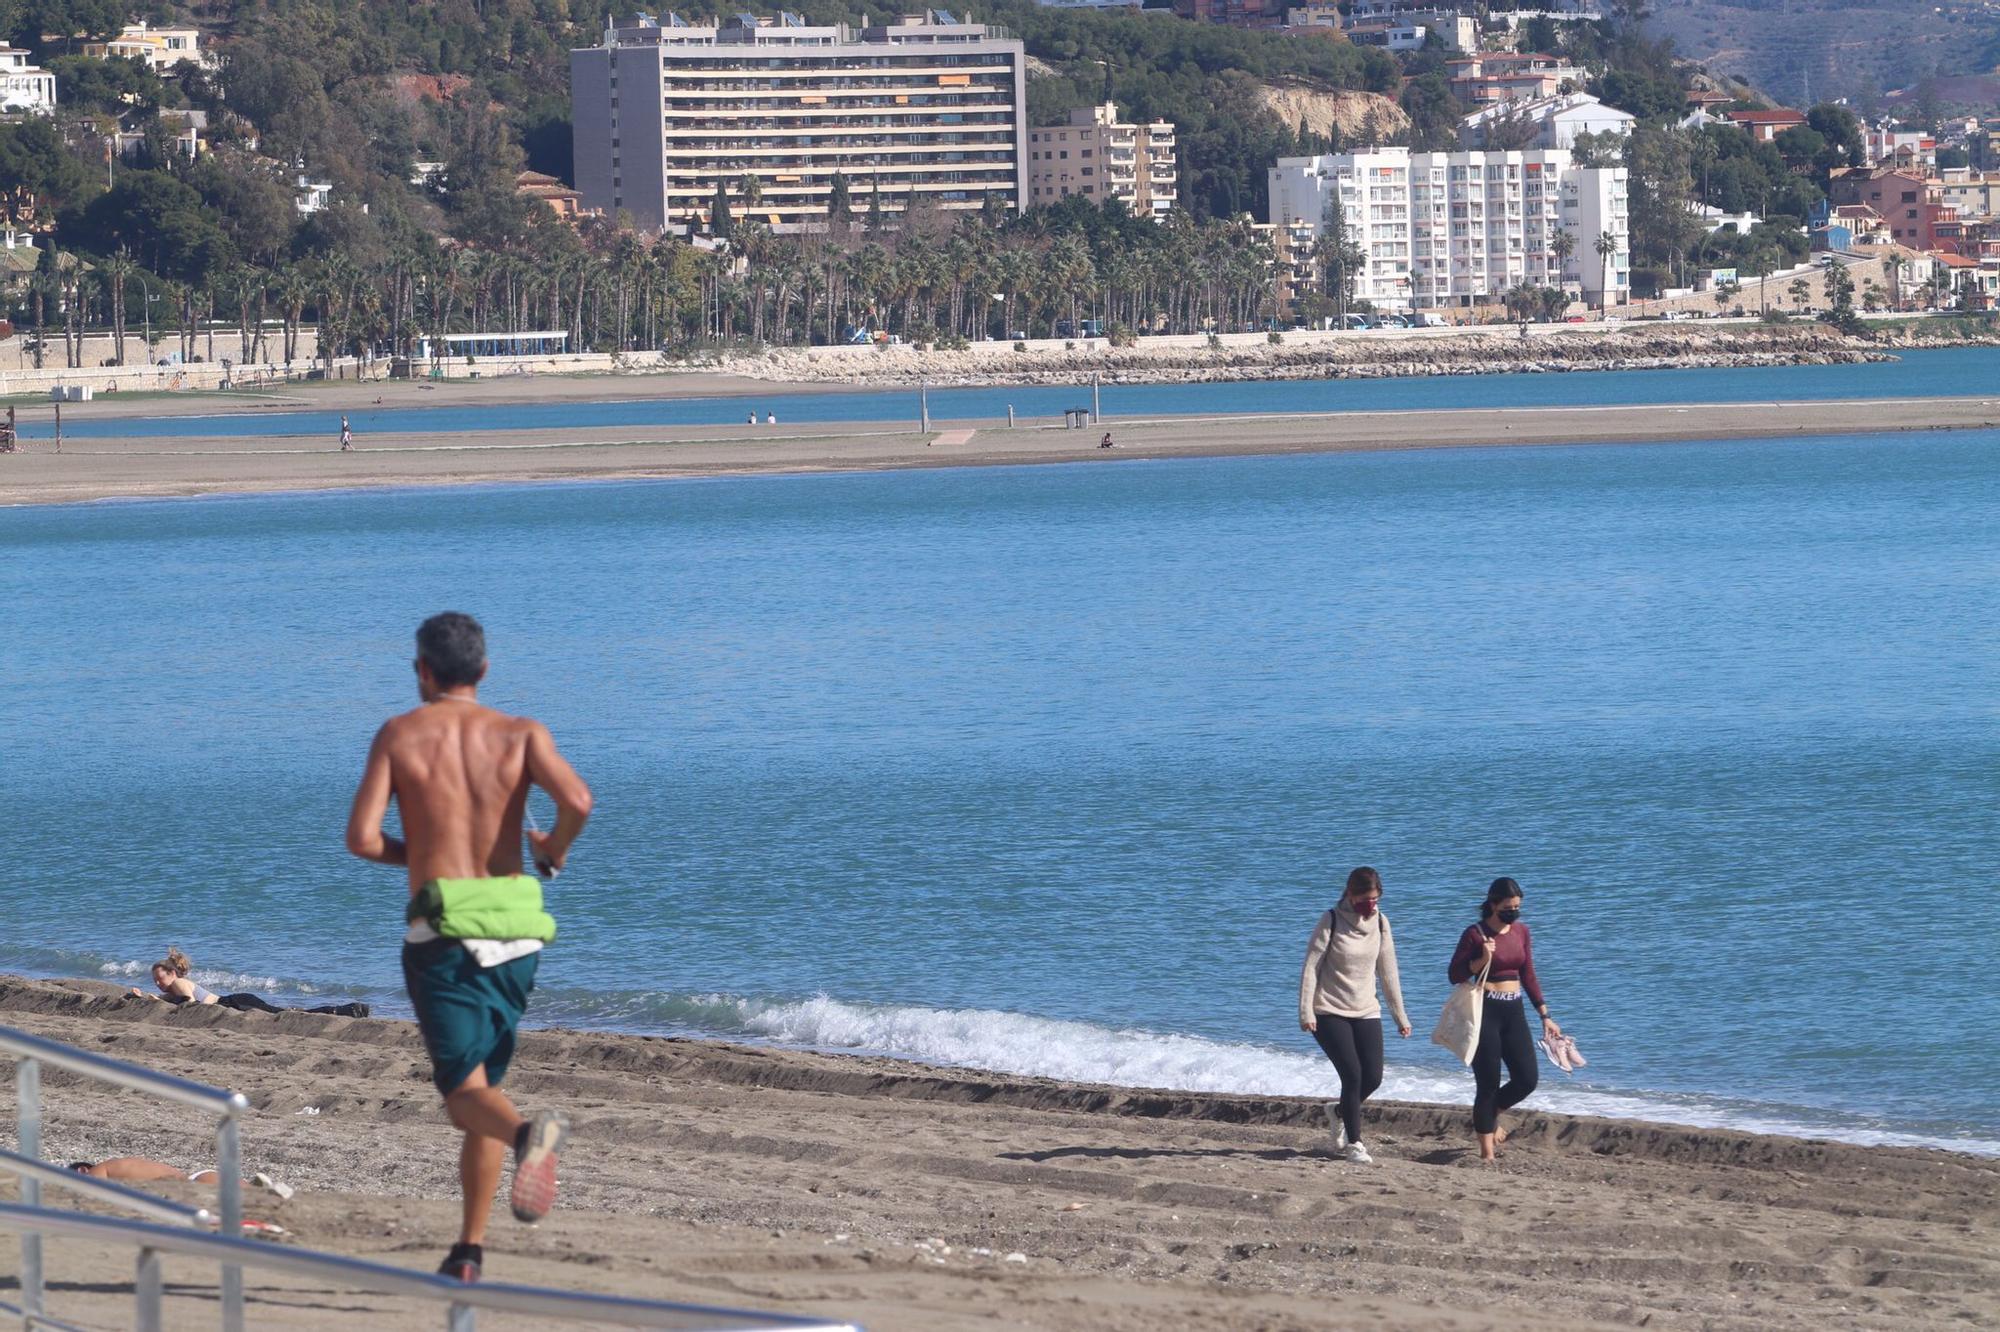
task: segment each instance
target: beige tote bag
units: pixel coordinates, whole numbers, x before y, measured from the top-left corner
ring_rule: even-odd
[[[1469,1067],[1479,1042],[1483,1010],[1483,985],[1491,965],[1491,956],[1476,978],[1456,986],[1444,1005],[1431,1038],[1432,1042],[1451,1051]]]

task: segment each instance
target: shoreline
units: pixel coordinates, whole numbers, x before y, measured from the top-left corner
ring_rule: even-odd
[[[1851,338],[1819,323],[1730,320],[1703,324],[1645,323],[1531,325],[1525,338],[1511,324],[1364,332],[1293,331],[1270,343],[1266,334],[1152,336],[1121,347],[1100,339],[970,343],[961,347],[863,346],[770,347],[757,352],[723,349],[681,357],[639,352],[609,367],[581,367],[558,362],[478,370],[455,362],[447,379],[328,378],[228,389],[101,391],[88,409],[93,417],[252,415],[295,410],[360,411],[374,406],[495,406],[548,401],[639,402],[668,397],[780,400],[790,395],[948,388],[1082,387],[1098,378],[1109,387],[1311,380],[1358,381],[1620,371],[1761,368],[1894,362],[1911,351],[2000,348],[2000,331],[1941,333],[1897,328]],[[40,391],[0,399],[32,411],[47,406]],[[49,368],[31,372],[45,378],[99,373]]]
[[[1580,1099],[1566,1079],[1549,1078],[1541,1084],[1542,1114],[1609,1125],[1637,1125],[1699,1133],[1716,1132],[1859,1149],[1931,1152],[2000,1164],[2000,1130],[1968,1130],[1988,1136],[1938,1136],[1945,1126],[1926,1122],[1887,1128],[1858,1112],[1749,1100],[1718,1092],[1667,1092],[1641,1088],[1593,1087]],[[1233,1090],[1222,1087],[1121,1079],[1118,1051],[1108,1055],[1102,1080],[1078,1084],[1070,1074],[967,1060],[962,1062],[868,1044],[822,1044],[743,1031],[659,1028],[563,1014],[549,1016],[531,1007],[520,1031],[620,1039],[678,1041],[697,1046],[887,1063],[914,1077],[970,1078],[1091,1088],[1120,1095],[1202,1100],[1208,1098],[1276,1105],[1319,1104],[1325,1090]],[[382,991],[289,986],[274,979],[229,975],[200,981],[220,993],[247,986],[280,1005],[312,1005],[360,999],[375,1006],[377,1020],[408,1024],[412,1019],[399,989],[382,1005]],[[1094,1035],[1154,1042],[1197,1041],[1229,1054],[1265,1053],[1282,1057],[1291,1052],[1278,1046],[1066,1019]],[[112,998],[131,985],[146,986],[145,976],[136,970],[112,982],[86,972],[0,969],[0,1011],[10,985],[109,986]],[[1432,1087],[1397,1086],[1393,1076],[1377,1094],[1383,1104],[1458,1116],[1469,1114],[1471,1083],[1463,1082],[1456,1100]],[[1051,1021],[1032,1014],[981,1009],[977,1015],[994,1023]],[[947,1015],[955,1010],[908,1004],[888,1006],[903,1015]],[[1677,1117],[1677,1099],[1707,1106],[1704,1117]],[[814,1001],[867,1009],[874,1005],[848,1005],[821,995]],[[1435,1079],[1438,1070],[1399,1070]],[[1304,1057],[1317,1069],[1315,1050]],[[1290,1122],[1289,1111],[1270,1122]],[[1254,1115],[1234,1122],[1264,1122]],[[1587,1104],[1592,1095],[1606,1104]]]
[[[2000,1314],[2000,1161],[1924,1149],[1873,1147],[1525,1111],[1498,1169],[1473,1163],[1463,1108],[1370,1103],[1371,1169],[1331,1159],[1319,1104],[1299,1098],[1155,1092],[714,1042],[539,1028],[524,1034],[509,1087],[528,1104],[564,1103],[577,1123],[559,1210],[537,1231],[495,1221],[490,1278],[843,1316],[882,1332],[1003,1326],[1116,1329],[1325,1327],[1329,1309],[1383,1328],[1460,1329],[1531,1315],[1542,1327],[1901,1328],[1982,1325]],[[454,1137],[441,1119],[413,1027],[407,1021],[184,1010],[114,997],[116,985],[0,978],[0,1022],[246,1093],[245,1170],[266,1170],[300,1189],[293,1200],[254,1198],[248,1214],[280,1222],[300,1244],[423,1269],[436,1261],[455,1221]],[[214,1150],[205,1129],[176,1108],[64,1077],[49,1077],[46,1151],[64,1159],[131,1153],[205,1166]],[[64,1244],[52,1262],[59,1316],[116,1320],[129,1305],[130,1256]],[[370,1296],[295,1301],[253,1276],[253,1306],[303,1332],[351,1326],[357,1315],[401,1327],[396,1302]],[[211,1306],[214,1270],[186,1264],[169,1287],[184,1312]],[[160,1190],[193,1199],[199,1186],[175,1183]]]
[[[1532,445],[1637,444],[2000,428],[2000,395],[1867,400],[1363,411],[1300,415],[1112,418],[1103,422],[1118,447],[1100,451],[1095,426],[1085,430],[949,421],[926,436],[897,423],[837,423],[785,429],[770,426],[610,427],[485,432],[461,440],[414,434],[369,435],[353,452],[341,453],[314,436],[130,437],[81,440],[59,455],[35,439],[20,453],[0,458],[0,507],[105,500],[502,484],[828,473],[945,467],[1069,463]]]

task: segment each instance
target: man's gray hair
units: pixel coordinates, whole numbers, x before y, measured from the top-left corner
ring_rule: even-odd
[[[478,683],[486,666],[486,645],[482,626],[471,616],[455,611],[448,611],[430,617],[417,629],[416,640],[419,659],[428,666],[436,683],[446,688]]]

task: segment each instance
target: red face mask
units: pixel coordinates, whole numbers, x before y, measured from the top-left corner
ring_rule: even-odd
[[[1352,906],[1358,916],[1364,919],[1373,917],[1378,909],[1379,899],[1370,898],[1352,901]]]

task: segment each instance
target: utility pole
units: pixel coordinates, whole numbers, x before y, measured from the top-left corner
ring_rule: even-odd
[[[922,433],[928,434],[931,428],[927,397],[927,383],[920,381],[920,429]]]

